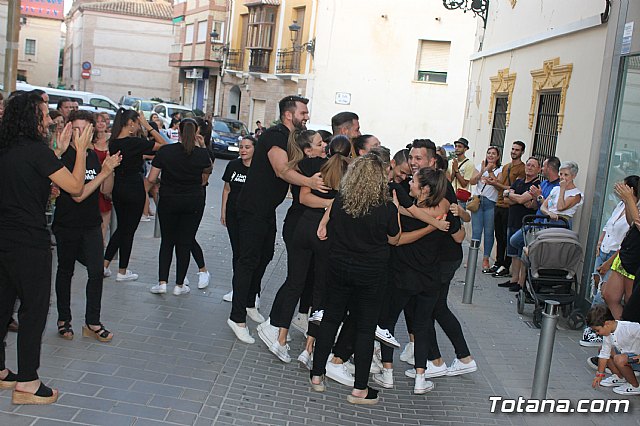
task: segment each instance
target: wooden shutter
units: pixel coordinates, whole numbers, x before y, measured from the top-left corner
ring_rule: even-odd
[[[448,68],[450,47],[450,42],[446,41],[437,41],[421,40],[421,45],[419,65],[418,70],[423,71],[448,72]]]

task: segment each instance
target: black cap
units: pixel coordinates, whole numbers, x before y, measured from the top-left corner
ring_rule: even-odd
[[[460,138],[454,142],[454,146],[457,143],[461,144],[467,148],[468,150],[469,146],[469,142],[464,138],[462,137]]]

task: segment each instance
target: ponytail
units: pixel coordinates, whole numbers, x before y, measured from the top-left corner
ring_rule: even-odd
[[[351,145],[350,141],[346,136],[338,135],[331,140],[329,147],[329,153],[330,157],[328,161],[321,166],[320,172],[326,185],[335,190],[339,189],[340,182],[347,169],[350,162],[349,156],[351,151]]]
[[[113,121],[109,143],[110,143],[117,139],[122,130],[127,124],[129,120],[136,122],[139,117],[138,111],[126,109],[124,107],[119,108]]]
[[[179,129],[182,146],[186,154],[189,155],[192,153],[196,145],[196,136],[198,127],[197,123],[194,119],[190,118],[186,118],[181,121],[180,120]]]

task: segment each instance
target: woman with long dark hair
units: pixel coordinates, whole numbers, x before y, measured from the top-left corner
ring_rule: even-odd
[[[109,148],[108,141],[110,136],[109,131],[110,119],[107,113],[97,113],[94,115],[96,124],[95,129],[95,134],[93,144],[93,150],[96,153],[101,164],[109,154]],[[103,246],[106,246],[106,240],[107,230],[110,224],[111,214],[112,209],[111,192],[106,193],[98,192],[99,201],[99,205],[102,221],[101,227],[103,236]]]
[[[120,152],[122,156],[122,162],[116,170],[112,198],[118,224],[117,228],[111,237],[104,256],[104,272],[107,277],[111,274],[109,266],[117,251],[119,251],[119,268],[116,281],[135,281],[139,276],[127,269],[131,254],[134,237],[143,211],[146,196],[142,172],[143,161],[143,155],[157,150],[166,143],[164,139],[156,130],[151,127],[142,114],[135,111],[120,108],[114,120],[111,136],[109,140],[109,151],[111,155]],[[143,128],[153,136],[154,141],[138,136]]]
[[[313,390],[321,392],[325,390],[324,376],[328,357],[334,342],[337,330],[344,317],[347,307],[353,315],[357,330],[354,353],[355,361],[355,381],[353,389],[347,400],[354,404],[374,404],[378,402],[377,391],[367,386],[369,371],[373,353],[374,336],[379,313],[380,295],[387,278],[387,268],[390,251],[389,244],[396,245],[401,235],[396,198],[393,203],[389,195],[387,166],[378,155],[370,153],[354,160],[342,180],[338,194],[324,216],[318,230],[318,236],[322,239],[328,238],[330,245],[326,291],[332,298],[326,304],[315,348],[313,368],[310,374],[310,382]]]
[[[167,145],[158,151],[152,163],[152,168],[149,174],[149,181],[156,183],[162,171],[162,182],[158,210],[161,233],[161,241],[159,257],[159,283],[149,290],[155,294],[165,294],[174,247],[176,254],[176,285],[172,293],[176,296],[189,293],[190,289],[184,282],[188,267],[191,249],[204,211],[204,193],[202,189],[202,174],[211,169],[211,162],[206,149],[199,146],[198,139],[202,138],[198,133],[198,123],[191,117],[182,120],[179,126],[181,142]]]
[[[15,389],[11,398],[14,404],[50,404],[57,400],[58,392],[44,385],[38,378],[42,334],[45,326],[50,302],[52,259],[49,233],[46,226],[45,210],[52,182],[68,193],[76,195],[80,194],[84,185],[86,150],[91,144],[93,129],[88,125],[82,133],[74,130],[73,139],[77,149],[75,163],[72,172],[65,168],[48,146],[47,133],[52,121],[48,114],[48,107],[40,95],[28,92],[17,95],[8,101],[0,127],[0,324],[8,324],[17,297],[21,300],[18,316],[20,323],[17,348],[19,369],[17,375],[7,369],[5,362],[5,345],[0,343],[0,389]],[[4,342],[7,327],[0,327],[0,341]]]

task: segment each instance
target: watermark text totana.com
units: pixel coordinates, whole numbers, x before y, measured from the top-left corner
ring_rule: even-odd
[[[630,410],[630,401],[622,399],[582,399],[575,402],[567,399],[545,399],[541,400],[533,399],[527,399],[520,397],[517,399],[506,399],[500,396],[490,396],[489,401],[491,402],[490,413],[511,413],[628,413]]]

